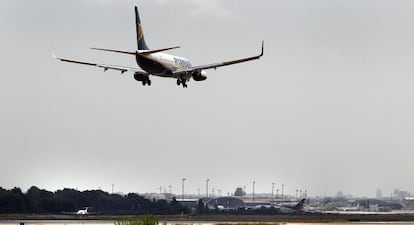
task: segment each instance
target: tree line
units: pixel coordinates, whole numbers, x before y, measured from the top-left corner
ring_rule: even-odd
[[[81,191],[73,189],[65,189],[52,192],[46,190],[42,190],[37,187],[33,186],[24,194],[20,188],[15,188],[7,190],[0,187],[0,213],[5,214],[16,214],[20,213],[41,214],[62,214],[76,211],[81,208],[86,207],[92,207],[94,212],[105,214],[109,214],[118,215],[122,214],[137,215],[149,214],[164,215],[172,215],[182,213],[188,213],[189,209],[182,206],[174,199],[170,202],[163,200],[149,200],[137,194],[130,193],[124,196],[116,194],[110,194],[101,190]]]

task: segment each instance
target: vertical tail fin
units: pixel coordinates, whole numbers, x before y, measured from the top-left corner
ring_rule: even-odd
[[[145,41],[142,27],[141,23],[137,6],[135,6],[135,10],[136,24],[137,38],[138,50],[149,50],[149,49]]]
[[[299,209],[303,208],[304,204],[306,199],[302,199],[302,200],[298,202],[298,203],[295,207]]]

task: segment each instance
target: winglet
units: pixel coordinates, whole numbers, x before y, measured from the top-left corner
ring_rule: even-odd
[[[262,40],[262,47],[260,56],[261,58],[264,54],[264,40]]]
[[[55,59],[62,61],[62,58],[61,58],[57,56],[53,53],[52,52],[52,57]]]

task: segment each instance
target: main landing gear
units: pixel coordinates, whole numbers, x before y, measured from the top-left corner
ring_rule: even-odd
[[[146,79],[148,80],[143,80],[142,83],[143,87],[144,86],[146,85],[151,86],[152,83],[150,79]]]
[[[186,80],[184,79],[177,79],[177,84],[179,87],[182,83],[183,88],[187,88],[188,87],[186,83]]]

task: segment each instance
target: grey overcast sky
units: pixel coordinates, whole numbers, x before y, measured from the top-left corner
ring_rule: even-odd
[[[210,188],[221,189],[223,193],[233,192],[237,186],[247,186],[247,192],[251,192],[252,181],[256,181],[256,192],[271,192],[271,183],[275,182],[278,189],[284,182],[287,193],[293,194],[296,189],[308,190],[309,195],[334,195],[338,191],[359,196],[374,196],[377,188],[388,195],[396,188],[413,192],[414,151],[414,0],[187,0],[36,0],[2,0],[0,4],[0,152],[0,186],[5,188],[20,187],[24,190],[33,185],[50,190],[69,188],[110,190],[113,183],[116,192],[157,192],[157,188],[172,185],[172,192],[181,193],[181,178],[186,177],[185,193],[196,193],[199,187],[204,194],[205,179],[210,178]],[[265,55],[261,60],[210,71],[206,82],[190,82],[188,89],[177,87],[175,80],[154,77],[151,88],[143,87],[130,75],[79,65],[61,63],[52,58],[52,53],[65,57],[117,65],[136,66],[133,57],[90,50],[91,46],[128,50],[136,50],[133,6],[139,4],[146,40],[151,49],[182,45],[181,49],[170,52],[188,58],[197,65],[259,54],[261,40],[265,40]]]

